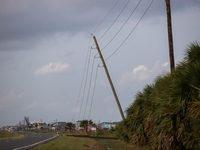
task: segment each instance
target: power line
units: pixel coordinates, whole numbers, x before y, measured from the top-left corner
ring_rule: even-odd
[[[110,29],[114,24],[120,16],[127,6],[130,1],[131,0],[128,0],[128,1],[125,6],[124,6],[122,10],[117,17],[113,22],[111,25],[104,33],[98,40],[98,41],[101,40]]]
[[[75,119],[74,116],[75,118],[75,113],[77,109],[78,103],[80,98],[80,94],[82,89],[83,82],[86,69],[86,67],[88,59],[89,51],[91,50],[90,47],[91,39],[91,35],[90,37],[89,44],[87,53],[85,62],[84,69],[81,81],[81,83],[78,96],[76,105],[75,110],[73,114],[73,118],[71,119]]]
[[[85,63],[84,71],[82,76],[81,85],[80,87],[78,96],[76,105],[75,110],[73,115],[73,119],[74,119],[76,110],[77,108],[80,96],[80,95],[82,88],[84,78],[86,66],[88,58],[89,50],[91,50],[89,47],[88,50]],[[92,33],[94,33],[104,21],[107,17],[112,11],[115,7],[119,1],[119,0],[114,4],[114,6],[112,8],[100,23],[95,29]],[[89,46],[90,48],[91,37],[90,35]],[[81,110],[82,108],[82,103],[81,105]],[[80,114],[79,112],[79,116],[80,118]]]
[[[128,21],[137,8],[141,2],[143,0],[140,0],[132,12],[124,23],[118,31],[113,37],[106,45],[107,46],[105,46],[100,50],[102,51],[109,45],[118,34],[122,29]]]
[[[104,21],[114,8],[117,4],[119,1],[120,0],[118,0],[112,8],[104,18],[100,23],[95,29],[92,33],[93,34]]]
[[[129,34],[119,47],[104,61],[106,61],[116,53],[126,41],[130,36],[138,25],[145,15],[154,1],[155,0],[152,0],[150,4],[142,16],[138,22]]]
[[[86,105],[83,117],[84,120],[85,116],[85,115],[87,107],[89,96],[91,84],[93,73],[94,64],[95,60],[95,58],[94,56],[92,66],[90,79],[88,93],[87,94],[87,98]]]
[[[98,71],[99,65],[97,65],[96,73],[95,78],[93,90],[92,98],[90,108],[88,119],[89,120],[92,106],[94,100],[94,96],[96,84]]]
[[[81,103],[81,107],[80,108],[78,120],[79,120],[82,109],[82,106],[85,92],[87,80],[89,68],[90,60],[91,53],[91,49],[90,47],[90,52],[88,58],[89,58],[88,61],[86,75],[86,79],[85,80],[83,94]],[[90,45],[89,44],[89,46],[90,46]]]

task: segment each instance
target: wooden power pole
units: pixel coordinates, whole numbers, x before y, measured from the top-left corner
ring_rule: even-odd
[[[165,0],[166,4],[167,16],[168,32],[168,36],[169,50],[170,62],[170,64],[171,74],[175,68],[174,62],[174,58],[173,45],[172,31],[171,18],[171,11],[170,4],[170,0]]]
[[[168,36],[169,48],[170,64],[171,73],[173,73],[174,69],[175,71],[174,58],[173,45],[172,30],[171,19],[171,15],[170,0],[165,0],[166,4],[167,16],[168,32]],[[175,141],[175,145],[177,144],[176,131],[177,131],[176,127],[177,121],[177,116],[178,115],[174,114],[171,116],[172,124],[172,133],[175,140],[174,143]]]
[[[112,90],[116,101],[120,112],[121,116],[123,120],[125,119],[122,109],[120,103],[118,99],[118,96],[117,95],[111,79],[106,65],[103,57],[100,50],[99,46],[95,37],[94,35],[93,37],[94,41],[96,45],[96,47],[97,49],[103,64],[106,74],[110,84]]]

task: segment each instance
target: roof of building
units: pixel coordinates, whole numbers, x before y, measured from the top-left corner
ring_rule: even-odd
[[[99,125],[110,124],[118,124],[120,122],[101,122],[103,123],[99,123]]]
[[[75,121],[78,122],[82,122],[84,120],[77,120],[79,121]]]
[[[59,124],[66,124],[66,122],[56,122]]]

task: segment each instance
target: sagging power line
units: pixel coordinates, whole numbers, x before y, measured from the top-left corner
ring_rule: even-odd
[[[82,76],[81,83],[78,95],[76,106],[74,111],[72,120],[75,119],[75,113],[77,110],[77,108],[80,97],[82,89],[82,87],[84,79],[86,68],[88,60],[89,55],[91,50],[90,46],[91,40],[91,35],[90,37],[89,44],[87,53],[85,62],[84,67],[83,75]]]
[[[85,62],[84,69],[83,73],[80,87],[78,96],[76,106],[73,114],[73,118],[71,119],[75,119],[75,112],[77,111],[77,107],[79,102],[80,96],[82,89],[82,87],[85,75],[86,65],[88,61],[88,56],[90,49],[91,45],[90,47],[91,37],[90,35],[90,39],[88,48],[88,52],[86,56],[86,61]],[[110,10],[108,13],[100,23],[94,30],[92,33],[94,33],[100,26],[105,20],[115,7],[119,1],[120,0],[118,0]],[[82,107],[82,103],[81,106],[80,111],[81,112]],[[80,114],[79,112],[79,115],[78,120],[80,118]],[[87,78],[87,72],[86,74],[86,80]],[[85,85],[84,88],[85,90]],[[83,102],[83,99],[82,100]]]
[[[86,68],[87,71],[86,72],[86,77],[84,87],[82,98],[81,105],[79,113],[78,121],[80,119],[80,115],[82,110],[83,101],[85,94],[86,85],[87,81],[88,77],[87,79],[88,75],[89,68],[91,53],[91,47],[90,49],[88,60],[87,70]]]
[[[110,44],[119,33],[128,21],[135,11],[141,2],[143,0],[140,0],[129,16],[121,27],[113,37],[114,38],[110,38],[112,39],[100,50],[102,51]]]
[[[125,39],[119,46],[110,56],[105,59],[105,61],[106,61],[114,55],[121,47],[127,40],[136,28],[139,24],[147,12],[154,1],[155,0],[152,0],[148,7],[147,7],[146,11],[145,11],[140,19],[131,31]]]
[[[111,28],[118,19],[127,6],[130,1],[131,0],[128,0],[128,1],[123,8],[116,18],[113,22],[103,34],[98,40],[99,41],[102,39]]]
[[[85,109],[83,117],[84,120],[86,112],[86,111],[89,98],[89,96],[91,85],[93,73],[94,64],[95,60],[95,58],[94,56],[92,66],[90,79],[88,91],[87,96]]]
[[[85,73],[86,73],[85,81],[84,85],[82,98],[81,105],[79,113],[78,120],[79,120],[81,113],[83,105],[83,101],[85,96],[86,87],[88,76],[89,68],[91,53],[91,49],[93,49],[93,48],[88,48],[88,52],[85,65],[84,71],[82,79],[81,84],[79,95],[78,97],[80,97],[80,93],[82,89],[83,82]],[[130,36],[145,15],[148,10],[152,4],[154,0],[152,0],[146,11],[144,13],[136,25],[128,35],[125,39],[120,45],[106,60],[107,60],[115,54],[121,47]],[[103,49],[111,43],[111,42],[117,35],[119,33],[130,18],[139,5],[142,0],[140,0],[134,9],[126,20],[122,26],[117,32],[114,36],[109,42]],[[85,109],[83,117],[84,120],[86,112],[86,111],[88,103],[89,97],[90,88],[93,74],[94,59],[93,61],[92,70],[90,79],[89,88],[87,96]],[[128,1],[115,20],[102,36],[99,39],[99,40],[103,38],[104,36],[110,29],[122,13],[127,6],[130,1],[131,0],[128,0]],[[92,96],[91,105],[89,111],[89,115],[88,119],[89,119],[92,107],[94,96],[94,94],[96,83],[97,74],[98,70],[98,66],[97,69],[95,79],[95,83]],[[107,17],[117,4],[119,0],[118,0],[106,16],[102,21],[95,29],[93,32],[95,32],[103,22],[105,19]],[[124,119],[124,116],[121,108],[121,112],[120,112],[123,119]],[[76,107],[77,109],[78,102],[77,100],[77,104]],[[90,37],[90,41],[89,43],[91,42],[91,38]],[[89,47],[90,47],[90,43],[89,45]],[[74,119],[74,114],[73,117]]]
[[[111,9],[108,13],[100,23],[95,29],[92,33],[93,34],[100,26],[105,20],[115,7],[119,1],[120,0],[118,0]]]
[[[95,78],[93,90],[92,96],[91,103],[89,111],[88,120],[90,119],[90,116],[93,103],[94,99],[94,95],[95,91],[97,78],[99,65],[97,65],[96,73]]]

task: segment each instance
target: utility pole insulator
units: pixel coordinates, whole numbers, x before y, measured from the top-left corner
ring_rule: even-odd
[[[110,84],[112,90],[116,101],[120,112],[121,116],[123,120],[125,119],[121,106],[119,102],[118,97],[117,95],[114,87],[110,76],[106,65],[103,57],[100,50],[99,46],[95,37],[94,35],[93,37],[94,41],[96,45],[97,50],[98,50],[99,55],[102,61],[103,65],[104,68]]]

